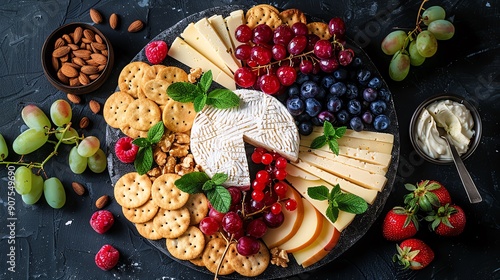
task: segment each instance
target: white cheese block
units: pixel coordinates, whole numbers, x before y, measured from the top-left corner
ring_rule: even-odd
[[[387,154],[391,155],[393,145],[392,143],[382,142],[378,142],[371,140],[357,138],[353,138],[346,136],[337,139],[339,146],[344,146],[353,148],[357,148],[363,150]],[[310,135],[306,136],[301,136],[301,145],[307,146],[309,147],[314,139],[320,135]],[[328,149],[328,145],[321,147]]]
[[[231,49],[232,53],[234,53],[234,50],[232,44],[231,38],[230,38],[226,24],[222,15],[214,15],[208,18],[209,22],[216,31],[219,36],[222,40],[225,46],[229,49]]]
[[[207,18],[203,18],[194,24],[194,25],[200,34],[207,40],[209,45],[205,47],[211,47],[224,62],[229,69],[234,73],[237,69],[241,67],[241,65],[237,59],[233,56],[232,49],[225,46],[222,40],[214,29],[209,22]]]
[[[299,134],[293,118],[285,107],[275,98],[260,91],[243,89],[234,91],[240,98],[240,107],[222,110],[207,106],[197,114],[192,127],[190,148],[196,162],[201,165],[206,173],[211,176],[217,173],[225,173],[229,177],[224,185],[231,186],[250,186],[249,171],[244,142],[276,152],[288,159],[295,162],[298,158],[299,144]]]
[[[193,48],[183,40],[181,38],[177,37],[169,48],[168,55],[191,68],[201,68],[203,72],[212,71],[213,80],[222,86],[228,89],[232,90],[237,89],[233,78],[227,74],[208,59],[200,53]]]
[[[394,135],[387,133],[380,132],[366,131],[367,130],[357,132],[351,129],[347,129],[344,135],[344,136],[354,138],[364,139],[373,141],[382,142],[393,143],[394,141]],[[319,126],[315,126],[313,129],[313,133],[312,134],[316,135],[316,137],[320,135],[323,135],[323,127]]]
[[[225,18],[225,22],[228,29],[228,32],[232,42],[233,48],[234,51],[238,46],[242,44],[242,43],[236,40],[235,35],[235,31],[237,27],[245,23],[245,18],[243,10],[237,10],[232,12],[231,12],[229,16]]]
[[[339,146],[339,155],[341,155],[370,163],[380,165],[386,168],[388,167],[392,159],[392,155],[383,153],[376,152],[365,150],[358,148],[354,148],[343,146]],[[323,152],[331,153],[330,148],[326,145],[318,149],[314,149]],[[301,139],[300,146],[306,148],[310,149],[310,143],[306,145]]]
[[[194,49],[216,65],[219,68],[224,71],[227,75],[232,76],[232,73],[218,54],[213,48],[207,47],[209,43],[205,38],[205,37],[201,35],[195,27],[194,23],[190,23],[184,30],[181,34],[181,36],[184,40],[187,43]]]

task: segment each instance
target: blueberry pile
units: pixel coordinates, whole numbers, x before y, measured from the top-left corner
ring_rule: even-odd
[[[363,60],[357,56],[348,67],[340,67],[332,73],[304,74],[299,72],[296,81],[279,98],[287,108],[296,121],[300,135],[309,135],[312,131],[314,126],[322,126],[325,121],[329,121],[335,126],[346,126],[356,131],[361,131],[371,126],[377,131],[385,131],[390,125],[390,120],[387,115],[388,111],[388,104],[391,98],[390,93],[383,85],[382,81],[369,70],[363,67]]]

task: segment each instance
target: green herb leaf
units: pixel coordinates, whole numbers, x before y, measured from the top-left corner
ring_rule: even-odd
[[[347,193],[341,193],[336,199],[336,200],[338,204],[338,208],[343,211],[355,214],[359,214],[363,213],[367,210],[368,206],[365,200],[358,196],[353,194]]]
[[[194,108],[196,112],[200,112],[203,109],[207,102],[207,95],[203,94],[199,94],[194,100]]]
[[[319,201],[328,200],[329,191],[327,187],[322,185],[321,186],[311,187],[308,188],[307,192],[308,196],[316,200],[321,200]]]
[[[173,99],[174,101],[183,102],[181,103],[193,102],[196,97],[200,94],[200,92],[196,85],[186,82],[178,82],[171,84],[167,89],[167,93],[169,97]]]
[[[329,149],[336,155],[340,154],[339,153],[339,145],[337,141],[333,139],[329,141],[328,140]]]
[[[335,184],[337,185],[334,185],[332,189],[330,191],[328,198],[328,200],[332,200],[331,201],[335,200],[336,197],[341,194],[341,189],[339,184]]]
[[[164,132],[164,126],[163,121],[160,121],[154,125],[148,130],[147,137],[148,141],[152,144],[155,144],[159,142],[163,136]]]
[[[339,214],[339,208],[334,206],[330,204],[329,205],[327,208],[325,213],[328,219],[333,223],[335,223],[337,219]]]
[[[206,93],[209,89],[212,83],[213,76],[211,70],[209,70],[203,74],[200,79],[198,85],[202,91]]]
[[[145,174],[151,169],[153,162],[153,154],[151,145],[146,147],[140,147],[136,156],[136,158],[134,162],[134,166],[137,172],[141,175]]]
[[[323,125],[324,135],[325,135],[327,139],[329,139],[335,135],[335,129],[332,124],[328,121],[325,121]]]
[[[216,173],[212,178],[213,183],[217,185],[221,185],[228,179],[228,175],[223,173]]]
[[[310,148],[314,149],[318,149],[322,147],[327,143],[327,139],[326,136],[322,135],[323,136],[319,136],[312,141]]]
[[[209,180],[207,181],[203,184],[202,189],[204,191],[208,191],[213,189],[217,186],[216,185],[212,180]]]
[[[132,141],[133,144],[138,146],[141,147],[145,148],[146,147],[151,146],[151,145],[150,141],[146,138],[137,138]]]
[[[346,132],[347,131],[347,127],[343,126],[342,127],[338,127],[335,131],[335,138],[338,139],[342,137]]]
[[[210,179],[206,173],[202,172],[192,172],[184,175],[180,178],[175,181],[175,186],[180,189],[180,190],[190,194],[198,193],[202,192],[202,188],[205,182],[209,181]]]
[[[219,109],[226,109],[235,107],[239,106],[240,99],[233,91],[226,89],[215,89],[208,94],[208,97],[207,104]]]
[[[223,213],[227,213],[231,205],[231,195],[227,189],[225,187],[221,186],[217,186],[214,188],[207,192],[207,197],[211,204],[218,212]]]

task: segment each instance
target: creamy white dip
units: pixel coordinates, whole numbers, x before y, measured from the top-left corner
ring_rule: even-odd
[[[451,153],[446,144],[445,140],[440,137],[437,127],[443,127],[447,132],[447,137],[450,143],[455,146],[459,154],[463,154],[467,151],[471,139],[475,132],[473,128],[474,126],[474,121],[470,112],[464,105],[454,101],[448,100],[436,101],[425,107],[417,120],[416,135],[416,142],[423,151],[429,156],[436,159],[449,160],[452,158]]]

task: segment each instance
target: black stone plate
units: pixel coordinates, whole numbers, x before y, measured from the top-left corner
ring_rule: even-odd
[[[390,194],[396,176],[400,149],[399,128],[392,98],[388,108],[391,124],[387,132],[394,135],[394,144],[392,152],[392,160],[387,173],[387,182],[385,187],[365,213],[356,217],[353,221],[342,233],[337,245],[325,258],[311,266],[303,268],[296,263],[291,254],[290,255],[291,260],[287,268],[278,267],[270,264],[267,270],[257,278],[263,279],[286,278],[301,273],[313,270],[331,262],[340,256],[361,238],[368,230],[380,214],[387,199]],[[250,7],[244,6],[226,6],[212,8],[189,16],[179,22],[175,25],[163,31],[151,40],[165,40],[169,46],[176,37],[180,35],[186,26],[191,22],[195,22],[204,17],[209,17],[215,14],[220,14],[225,17],[232,11],[239,9],[247,10]],[[124,174],[135,170],[132,164],[124,164],[117,160],[113,152],[116,141],[123,136],[119,130],[107,126],[106,133],[106,141],[108,152],[108,168],[113,185]],[[381,79],[385,87],[388,87],[382,77],[365,52],[351,40],[347,39],[347,45],[355,51],[356,56],[361,57],[365,63],[365,66]],[[165,239],[157,241],[149,241],[152,245],[165,254],[186,266],[196,270],[211,274],[207,269],[193,265],[188,261],[182,261],[172,257],[165,247]],[[165,65],[176,66],[184,69],[189,72],[189,68],[175,60],[171,58],[167,58],[164,62]],[[134,58],[132,61],[147,61],[143,48]],[[235,279],[242,279],[246,278],[234,273],[220,278]],[[309,19],[312,21],[317,19]]]

